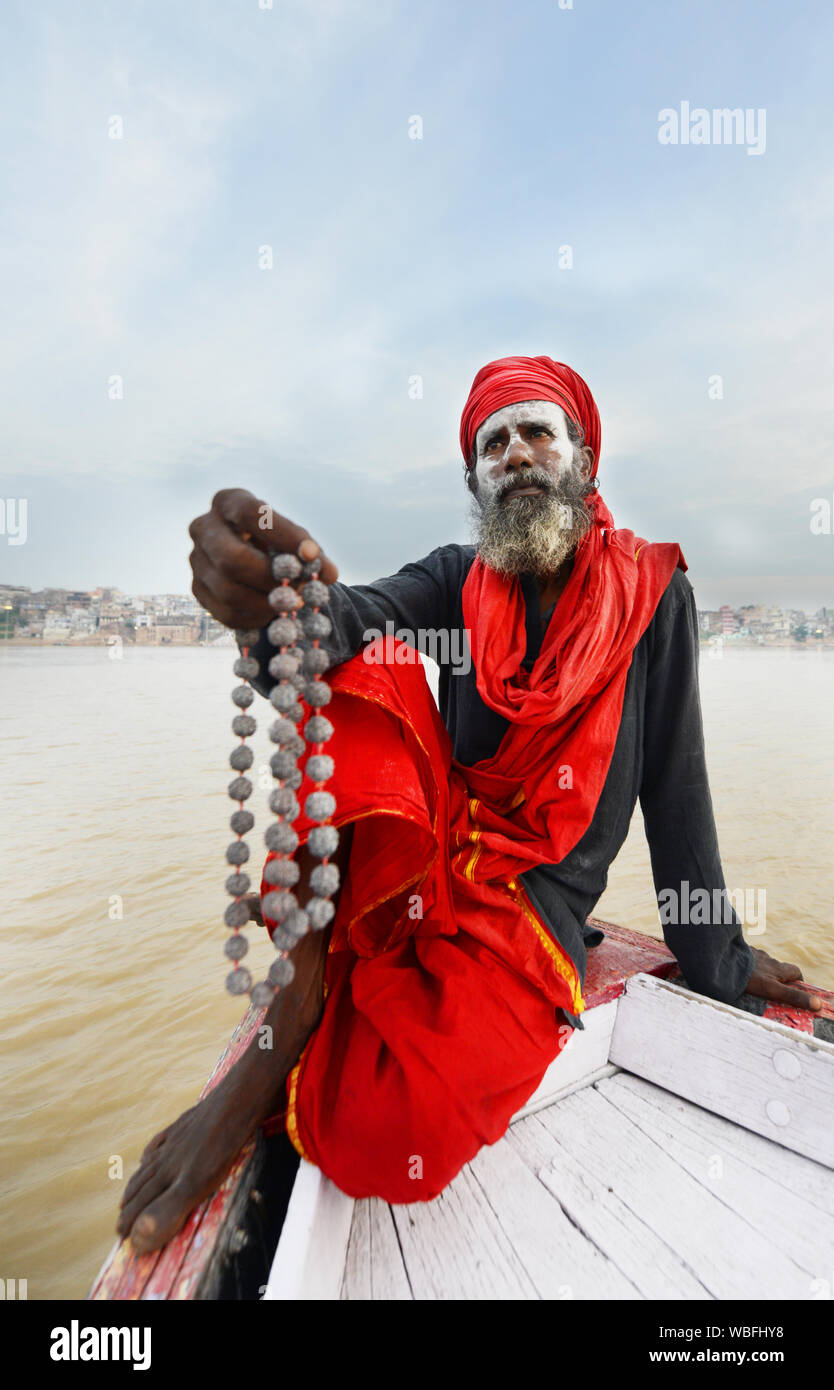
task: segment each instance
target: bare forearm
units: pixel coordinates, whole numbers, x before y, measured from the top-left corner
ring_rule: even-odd
[[[232,1097],[240,1120],[249,1135],[281,1106],[287,1077],[297,1062],[320,1020],[323,1004],[324,970],[330,931],[309,934],[298,943],[291,956],[297,974],[292,983],[279,991],[266,1013],[249,1046],[212,1093],[222,1107]]]
[[[290,957],[296,973],[292,982],[280,990],[267,1010],[260,1027],[246,1051],[216,1089],[218,1110],[234,1111],[247,1137],[282,1105],[286,1080],[319,1023],[323,1007],[325,967],[332,926],[320,932],[309,931],[293,948]],[[341,881],[347,876],[354,828],[349,824],[341,827],[338,847],[330,861],[338,868]],[[301,877],[296,892],[302,902],[308,898],[310,873],[317,862],[304,845],[296,852]],[[260,895],[252,892],[247,898],[251,919],[263,924]]]

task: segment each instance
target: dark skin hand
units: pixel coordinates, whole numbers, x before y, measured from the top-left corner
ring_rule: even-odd
[[[275,617],[268,601],[268,594],[275,588],[268,557],[269,549],[295,554],[307,562],[321,556],[320,580],[330,585],[338,578],[338,569],[304,528],[273,511],[271,507],[244,489],[225,489],[215,495],[209,512],[195,519],[188,531],[195,545],[190,557],[193,576],[192,591],[200,604],[225,626],[235,629],[261,629]]]
[[[803,979],[802,972],[799,967],[778,961],[762,949],[751,948],[756,959],[754,970],[745,990],[748,994],[769,999],[781,1004],[796,1008],[817,1011],[822,1008],[822,1001],[819,997],[809,994],[804,990],[793,987],[792,982]]]

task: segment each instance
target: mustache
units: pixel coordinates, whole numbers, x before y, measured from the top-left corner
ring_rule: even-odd
[[[472,521],[479,553],[483,562],[499,573],[510,574],[532,573],[542,575],[553,574],[582,541],[593,524],[593,514],[586,501],[594,489],[593,482],[575,469],[555,475],[534,466],[526,466],[512,476],[503,479],[495,491],[483,498],[472,497]],[[518,488],[541,488],[541,494],[521,500],[511,508],[503,503]]]
[[[531,468],[518,475],[507,479],[495,493],[494,500],[500,503],[504,498],[520,488],[539,487],[545,496],[552,497],[559,495],[559,488],[555,485],[551,476],[543,470]]]

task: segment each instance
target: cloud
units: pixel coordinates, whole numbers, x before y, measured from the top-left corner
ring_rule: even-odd
[[[807,28],[780,13],[781,54],[768,54],[716,9],[703,14],[696,37],[685,19],[664,19],[664,64],[657,66],[655,15],[570,15],[542,3],[518,20],[490,2],[471,21],[438,4],[288,3],[272,9],[154,1],[141,7],[92,4],[72,28],[57,4],[28,9],[9,50],[6,130],[17,130],[9,161],[7,315],[14,328],[0,347],[7,473],[28,478],[49,542],[49,579],[58,584],[60,566],[124,585],[182,573],[183,555],[159,558],[160,516],[173,508],[169,545],[217,486],[245,484],[330,536],[356,578],[370,578],[467,531],[457,443],[458,414],[476,368],[497,354],[550,352],[586,374],[603,412],[602,487],[618,521],[655,538],[684,536],[701,572],[770,572],[776,547],[787,573],[823,575],[824,565],[800,522],[802,507],[831,480],[829,215],[834,183],[808,130],[828,80]],[[654,129],[665,83],[694,92],[718,33],[727,51],[710,79],[755,86],[770,109],[768,155],[751,161],[739,150],[659,150]],[[566,56],[562,82],[539,83],[531,71],[531,43]],[[132,527],[112,553],[96,539],[104,499]],[[628,72],[606,57],[603,30],[632,54]],[[13,561],[34,580],[44,555],[34,543]],[[564,242],[574,246],[574,269],[560,272],[555,253]],[[424,140],[408,139],[408,117],[423,113]],[[124,140],[106,138],[110,115],[124,117]],[[273,270],[258,269],[258,247],[272,247]],[[107,398],[112,377],[123,378],[124,399]],[[67,513],[46,520],[51,498],[61,498]],[[409,397],[413,375],[423,377],[422,398]],[[716,374],[723,380],[722,400],[707,393]],[[591,88],[582,76],[596,54]],[[87,536],[81,551],[66,536]]]

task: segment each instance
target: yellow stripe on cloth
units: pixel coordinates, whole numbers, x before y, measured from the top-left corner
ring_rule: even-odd
[[[558,973],[564,978],[570,987],[573,1006],[572,1011],[576,1016],[582,1013],[586,1007],[582,995],[578,972],[568,956],[555,940],[552,934],[539,919],[532,906],[523,887],[516,878],[511,878],[507,885],[517,904],[534,926],[539,938],[553,960]]]

